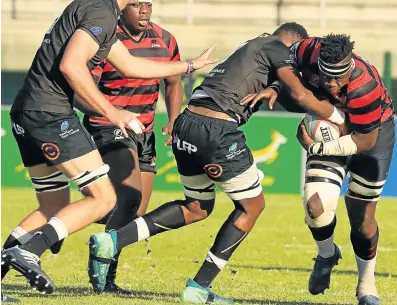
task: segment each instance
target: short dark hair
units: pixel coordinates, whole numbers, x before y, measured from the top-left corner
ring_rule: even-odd
[[[306,30],[302,25],[298,24],[295,22],[288,22],[283,24],[272,34],[278,36],[283,32],[288,32],[293,34],[296,35],[302,39],[305,39],[309,37],[309,36]]]
[[[324,62],[332,64],[336,64],[342,61],[352,54],[354,47],[354,41],[350,41],[350,36],[343,34],[335,34],[331,33],[323,38],[321,44],[320,53],[320,57]]]

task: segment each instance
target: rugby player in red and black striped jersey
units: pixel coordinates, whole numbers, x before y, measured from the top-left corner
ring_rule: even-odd
[[[113,125],[105,117],[85,116],[84,125],[93,137],[103,159],[110,167],[109,176],[115,188],[118,201],[114,212],[101,221],[106,224],[106,230],[118,229],[126,225],[138,216],[142,216],[146,211],[152,191],[156,171],[155,166],[156,155],[155,144],[155,135],[153,129],[156,105],[159,95],[160,79],[131,79],[123,76],[106,60],[93,70],[94,77],[97,81],[100,90],[113,106],[139,114],[138,118],[145,126],[144,132],[140,135],[128,130],[129,138],[124,137],[120,129]],[[180,61],[180,56],[177,42],[173,35],[156,24],[150,22],[152,10],[152,0],[143,0],[129,3],[122,12],[117,31],[117,37],[128,49],[133,56],[147,58],[157,61]],[[163,127],[163,134],[170,135],[165,144],[170,145],[173,122],[179,114],[183,100],[183,89],[180,76],[165,77],[165,99],[170,123]],[[122,289],[115,284],[116,273],[120,251],[110,264],[104,292],[131,294],[126,290]]]
[[[299,70],[313,91],[323,90],[334,103],[339,105],[347,113],[351,134],[345,135],[336,140],[325,143],[313,141],[301,125],[297,138],[309,153],[307,168],[305,190],[305,201],[306,221],[318,246],[319,252],[309,282],[309,291],[313,294],[321,293],[329,287],[331,270],[341,256],[339,248],[333,242],[336,219],[334,214],[342,181],[346,173],[350,170],[349,188],[345,196],[345,200],[351,227],[351,242],[355,253],[359,276],[357,291],[359,305],[375,305],[379,304],[374,275],[379,232],[375,216],[376,206],[387,178],[392,156],[395,139],[395,131],[393,114],[394,110],[391,98],[378,72],[374,66],[353,52],[354,44],[347,35],[337,35],[331,34],[323,38],[311,37],[290,47],[295,53]],[[336,192],[329,190],[336,187]]]

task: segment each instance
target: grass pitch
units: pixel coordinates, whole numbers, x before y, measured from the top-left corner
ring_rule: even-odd
[[[2,288],[7,295],[21,299],[22,304],[86,305],[181,304],[178,297],[185,284],[186,278],[194,276],[212,244],[216,233],[233,208],[227,197],[220,193],[213,213],[207,220],[176,231],[168,232],[152,238],[148,242],[142,241],[123,250],[117,281],[122,287],[133,290],[135,294],[134,298],[97,295],[91,291],[86,272],[88,248],[85,244],[92,233],[103,229],[102,225],[94,225],[68,238],[60,254],[54,256],[49,252],[42,257],[42,265],[56,283],[58,288],[55,294],[49,296],[43,295],[31,290],[23,277],[15,277],[15,271],[11,271],[4,281]],[[313,263],[311,259],[316,256],[316,249],[309,232],[303,221],[303,214],[300,196],[268,195],[266,208],[253,231],[235,253],[229,263],[213,283],[213,290],[221,295],[233,298],[237,303],[252,304],[292,305],[297,304],[357,304],[354,294],[357,277],[354,256],[349,238],[349,226],[343,201],[339,202],[336,242],[342,249],[343,259],[333,272],[331,286],[324,295],[312,296],[307,292],[307,283]],[[380,244],[378,249],[377,283],[382,305],[397,305],[397,199],[382,199],[378,206],[378,220],[380,228]],[[2,241],[26,214],[37,206],[34,193],[29,189],[10,189],[2,188]],[[154,208],[166,201],[182,197],[180,193],[154,192],[149,209]],[[72,197],[78,198],[79,194],[75,192]]]

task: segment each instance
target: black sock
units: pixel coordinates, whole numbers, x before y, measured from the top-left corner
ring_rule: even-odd
[[[55,243],[59,240],[58,235],[56,231],[52,225],[46,224],[42,229],[42,230],[37,232],[32,239],[20,247],[22,249],[26,250],[35,254],[40,257],[41,255]]]
[[[9,235],[3,246],[3,249],[7,249],[11,248],[15,246],[19,246],[22,244],[18,241],[19,240],[12,235]],[[5,277],[10,269],[7,265],[2,265],[1,268],[1,281]]]
[[[119,258],[121,253],[121,249],[114,257],[109,266],[108,275],[107,273],[106,283],[114,283],[115,281],[117,271],[118,263]]]
[[[170,202],[163,205],[151,212],[133,221],[117,231],[117,249],[120,250],[124,247],[129,245],[138,241],[171,229],[176,229],[185,226],[185,221],[181,206],[182,200],[175,200],[177,201]]]
[[[223,225],[217,235],[214,243],[204,262],[200,268],[197,274],[194,278],[194,281],[203,287],[209,287],[212,282],[222,269],[240,244],[249,233],[243,231],[234,225],[235,220],[243,213],[239,210],[234,210],[227,220]]]
[[[377,228],[377,230],[375,234],[370,238],[365,238],[364,236],[360,236],[356,234],[352,231],[350,237],[351,241],[355,254],[363,260],[370,260],[374,258],[376,256],[378,240],[379,240],[379,228]]]
[[[311,232],[314,239],[314,240],[319,241],[323,241],[330,238],[334,233],[334,230],[336,226],[337,221],[335,216],[331,223],[323,227],[317,228],[313,228],[309,226],[309,228]]]

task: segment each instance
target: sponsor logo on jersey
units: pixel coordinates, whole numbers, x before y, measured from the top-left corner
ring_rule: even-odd
[[[290,54],[287,60],[285,60],[285,62],[291,64],[296,63],[296,59],[295,55],[291,54]]]
[[[101,35],[103,31],[101,27],[97,26],[90,28],[90,31],[96,36],[100,35],[100,33]]]
[[[152,41],[151,39],[151,44],[152,48],[158,48],[162,46],[158,43],[157,39],[153,39]]]

